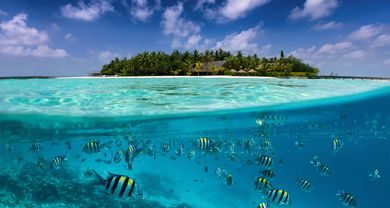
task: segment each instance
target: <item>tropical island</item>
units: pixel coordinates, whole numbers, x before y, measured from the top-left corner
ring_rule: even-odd
[[[201,52],[197,50],[181,52],[175,49],[170,55],[161,51],[143,52],[138,54],[130,58],[124,58],[122,59],[116,58],[109,63],[104,65],[99,73],[100,75],[121,76],[156,76],[179,75],[195,76],[204,75],[228,75],[251,76],[292,77],[316,77],[320,70],[305,63],[300,59],[290,55],[286,57],[283,50],[280,52],[280,56],[268,58],[264,57],[259,58],[256,54],[252,55],[243,55],[240,51],[235,54],[221,49],[217,50],[208,50]]]

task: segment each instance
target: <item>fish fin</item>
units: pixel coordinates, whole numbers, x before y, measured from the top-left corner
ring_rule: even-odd
[[[104,184],[105,180],[105,179],[94,170],[92,170],[93,176],[95,179],[90,183],[93,185],[99,185]]]

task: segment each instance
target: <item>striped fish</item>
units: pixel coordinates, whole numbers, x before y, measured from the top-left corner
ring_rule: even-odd
[[[113,157],[113,161],[116,163],[119,163],[122,159],[122,150],[117,150],[114,155]]]
[[[347,207],[351,208],[355,208],[357,205],[355,197],[351,194],[350,193],[346,193],[343,191],[339,191],[339,193],[337,195],[339,199],[342,203],[344,205]]]
[[[263,155],[257,160],[259,160],[259,164],[263,166],[264,167],[268,168],[272,166],[272,158],[268,156],[264,155]]]
[[[262,173],[263,177],[270,179],[274,177],[275,175],[273,171],[271,170],[263,170]]]
[[[333,151],[335,154],[342,148],[344,144],[343,143],[340,139],[336,137],[336,138],[333,139],[332,143],[332,147]]]
[[[297,185],[303,190],[309,192],[311,192],[313,188],[311,183],[309,181],[302,178],[298,178],[296,181]]]
[[[287,206],[291,205],[291,201],[288,192],[285,191],[280,189],[274,189],[267,192],[266,196],[269,202],[271,202],[279,206]]]
[[[169,152],[170,150],[170,145],[168,143],[164,143],[162,146],[163,153],[164,152]]]
[[[202,139],[201,137],[198,141],[198,146],[201,150],[205,151],[210,149],[211,145],[211,141],[207,138],[202,137]]]
[[[255,189],[258,190],[264,191],[269,189],[270,187],[271,189],[271,185],[270,182],[265,178],[261,177],[257,177],[254,184],[255,184]]]
[[[64,161],[67,160],[66,155],[64,156],[58,156],[54,157],[51,161],[50,166],[52,169],[59,169]]]
[[[125,160],[128,165],[127,168],[130,170],[132,170],[132,163],[134,158],[137,151],[137,149],[135,145],[134,144],[130,144],[132,145],[129,145],[125,153]]]
[[[264,202],[266,203],[261,203],[256,207],[259,208],[269,208],[269,203]]]
[[[91,153],[95,153],[100,152],[101,144],[100,146],[99,142],[95,141],[92,141],[92,140],[88,142],[84,145],[83,150],[84,152]]]
[[[39,142],[36,142],[32,143],[32,144],[30,148],[30,151],[33,152],[39,152],[40,150],[41,144]]]
[[[328,167],[325,165],[321,164],[321,166],[320,164],[318,168],[319,170],[321,175],[325,176],[329,176],[330,175],[330,171]]]
[[[133,179],[129,177],[124,175],[120,175],[109,173],[109,176],[105,179],[104,179],[94,171],[94,173],[98,180],[100,185],[104,186],[105,193],[106,193],[113,196],[121,198],[128,198],[137,195],[136,193],[138,192],[138,195],[142,195],[142,192],[136,183]]]

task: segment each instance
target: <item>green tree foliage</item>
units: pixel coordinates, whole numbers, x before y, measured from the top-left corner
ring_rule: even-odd
[[[233,56],[230,52],[219,49],[217,50],[207,50],[203,52],[196,50],[191,52],[187,51],[183,53],[175,49],[170,55],[160,51],[147,52],[140,53],[129,59],[125,58],[122,59],[116,58],[102,67],[101,74],[106,75],[133,76],[146,76],[153,75],[157,76],[164,75],[198,75],[203,68],[207,68],[211,74],[232,74],[231,71],[245,70],[244,71],[254,70],[257,72],[250,75],[265,76],[315,76],[319,73],[319,69],[312,67],[296,57],[290,56],[286,57],[282,49],[279,58],[275,57],[265,58],[266,57],[259,58],[256,54],[252,55],[244,55],[240,51]],[[224,61],[223,67],[217,67],[215,63],[219,61]]]

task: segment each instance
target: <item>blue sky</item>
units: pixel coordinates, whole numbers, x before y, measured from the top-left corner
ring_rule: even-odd
[[[332,72],[343,75],[390,76],[390,1],[385,0],[208,0],[62,0],[0,0],[0,76],[25,75],[85,75],[89,72],[100,70],[101,66],[115,56],[129,57],[145,50],[159,50],[170,52],[175,49],[182,50],[200,50],[221,48],[234,52],[240,50],[247,54],[256,53],[260,56],[276,56],[282,48],[288,54],[292,54],[321,69],[321,74],[328,74]]]

